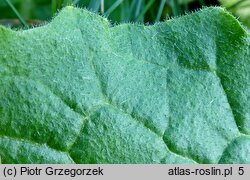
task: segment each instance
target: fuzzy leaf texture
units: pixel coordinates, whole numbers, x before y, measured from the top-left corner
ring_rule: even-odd
[[[234,17],[221,8],[207,8],[198,12],[168,21],[149,26],[134,24],[123,24],[112,27],[106,19],[100,16],[78,8],[66,7],[48,25],[24,31],[14,31],[0,26],[0,155],[2,163],[250,163],[250,38],[247,32]]]

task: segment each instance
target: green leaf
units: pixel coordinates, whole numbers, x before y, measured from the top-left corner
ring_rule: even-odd
[[[241,20],[242,23],[249,28],[250,28],[250,0],[220,0],[221,5],[225,7]]]
[[[250,163],[250,83],[250,40],[249,35],[234,17],[221,8],[208,8],[196,13],[150,26],[127,24],[110,27],[110,23],[102,17],[84,10],[66,6],[51,23],[45,26],[23,31],[13,31],[0,26],[0,156],[3,163]]]

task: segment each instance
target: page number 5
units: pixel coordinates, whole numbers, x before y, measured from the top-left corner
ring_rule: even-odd
[[[238,172],[239,175],[243,175],[244,173],[244,167],[239,167]]]

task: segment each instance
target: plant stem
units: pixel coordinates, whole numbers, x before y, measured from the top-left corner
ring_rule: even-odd
[[[100,0],[91,0],[88,5],[88,9],[90,9],[95,12],[98,12],[100,8],[101,2]]]
[[[28,25],[24,19],[17,10],[14,6],[9,0],[5,0],[8,5],[9,5],[12,10],[16,15],[21,23],[22,23],[24,27],[28,27]]]
[[[172,9],[173,15],[176,16],[180,15],[180,10],[179,5],[178,5],[176,0],[170,0],[169,4]]]
[[[135,14],[135,18],[133,19],[136,19],[139,15],[141,8],[142,4],[142,0],[138,0],[137,3],[137,5],[135,6],[137,6]]]
[[[100,0],[101,2],[101,14],[104,14],[104,0]]]
[[[108,10],[104,13],[106,17],[107,15],[107,18],[110,14],[111,13],[124,1],[122,0],[117,0]]]
[[[155,21],[157,22],[160,21],[161,16],[166,2],[166,0],[161,0],[160,6],[158,11],[157,16]]]
[[[140,14],[136,19],[137,20],[138,20],[144,16],[144,15],[149,9],[153,4],[155,1],[156,0],[150,0],[147,4],[146,6]]]

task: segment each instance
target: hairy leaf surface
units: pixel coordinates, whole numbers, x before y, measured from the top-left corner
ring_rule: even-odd
[[[207,8],[196,13],[150,26],[131,24],[123,24],[112,27],[106,19],[90,12],[72,7],[66,7],[48,25],[24,31],[13,31],[0,26],[0,155],[2,163],[250,163],[250,40],[249,35],[234,17],[221,8]]]

